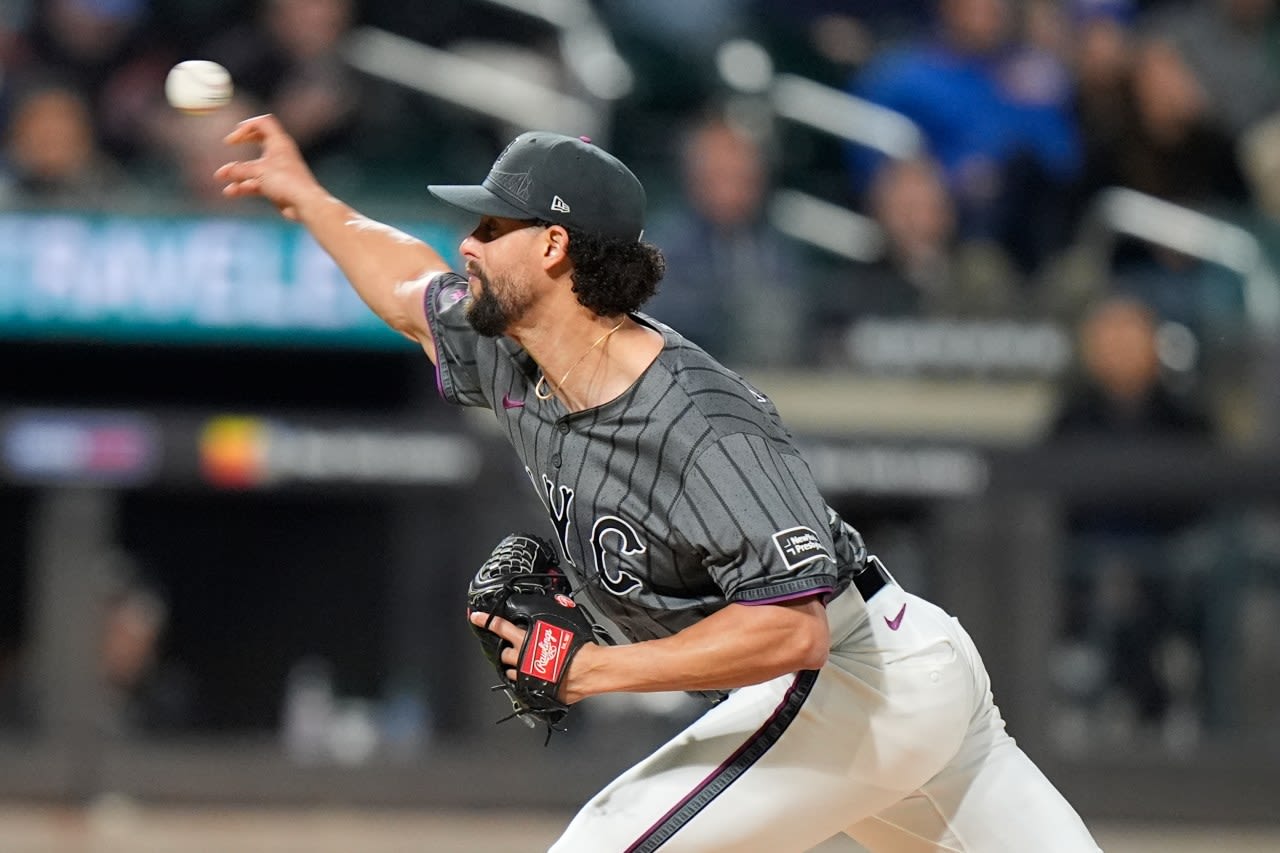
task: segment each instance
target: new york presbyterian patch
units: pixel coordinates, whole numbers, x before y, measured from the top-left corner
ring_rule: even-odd
[[[795,570],[809,563],[821,560],[835,561],[817,534],[806,526],[798,526],[779,531],[772,535],[772,540],[788,569]]]

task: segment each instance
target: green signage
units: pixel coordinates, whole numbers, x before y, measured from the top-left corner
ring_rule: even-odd
[[[0,213],[0,338],[55,338],[172,343],[255,343],[277,345],[328,345],[376,349],[413,345],[386,327],[359,299],[330,258],[301,227],[280,220],[251,218],[172,218],[107,215]],[[440,225],[396,225],[449,255],[457,245],[456,236]]]

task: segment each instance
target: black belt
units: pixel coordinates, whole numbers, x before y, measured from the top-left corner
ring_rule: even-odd
[[[873,596],[887,585],[895,582],[878,558],[873,556],[868,558],[860,572],[853,577],[853,583],[865,601],[869,601]]]

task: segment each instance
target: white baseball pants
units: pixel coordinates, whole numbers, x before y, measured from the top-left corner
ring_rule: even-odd
[[[843,831],[874,853],[1095,853],[1100,850],[1076,812],[1009,736],[992,697],[988,675],[973,642],[957,621],[933,604],[890,584],[865,603],[852,587],[828,606],[833,646],[827,663],[818,672],[787,676],[736,691],[645,760],[624,773],[584,805],[550,853],[800,853]]]

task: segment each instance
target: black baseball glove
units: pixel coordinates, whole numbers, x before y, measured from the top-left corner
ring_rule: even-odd
[[[491,614],[484,627],[471,626],[480,641],[483,652],[500,677],[500,683],[493,689],[505,691],[512,703],[513,713],[503,720],[519,717],[532,727],[540,723],[546,726],[548,740],[552,731],[561,731],[569,708],[557,696],[563,678],[576,652],[587,642],[608,641],[607,635],[572,598],[572,589],[549,543],[527,534],[511,534],[501,540],[473,578],[468,591],[468,610]],[[501,651],[512,644],[487,629],[494,616],[506,619],[528,632],[519,654],[514,683],[506,675],[509,666],[501,661]]]

